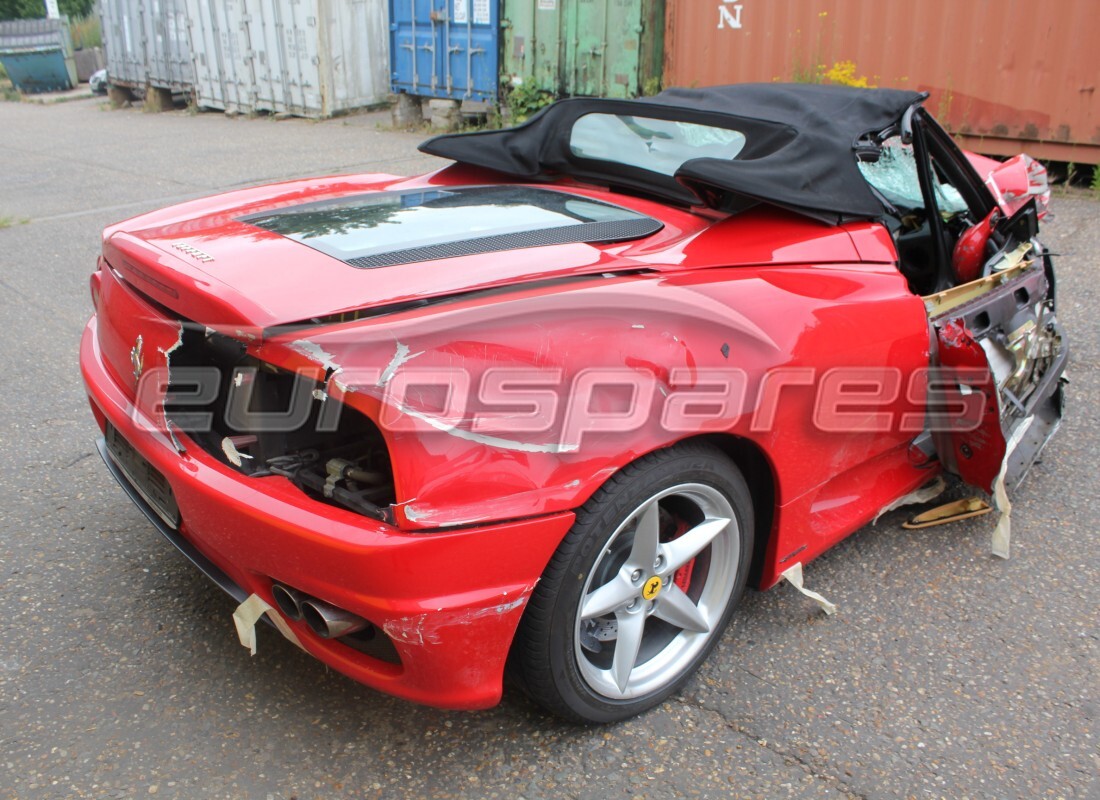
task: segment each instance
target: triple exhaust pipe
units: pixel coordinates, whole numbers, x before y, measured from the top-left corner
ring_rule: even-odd
[[[280,584],[273,584],[272,594],[277,606],[285,616],[294,621],[304,621],[320,638],[333,639],[348,635],[369,627],[370,623],[361,617]]]

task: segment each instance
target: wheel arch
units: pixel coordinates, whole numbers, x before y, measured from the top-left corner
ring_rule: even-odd
[[[771,461],[763,449],[755,442],[747,438],[727,433],[709,433],[689,437],[663,445],[660,449],[666,449],[683,443],[703,442],[717,448],[738,467],[748,486],[753,505],[754,522],[753,539],[753,556],[748,579],[749,585],[755,588],[759,586],[764,563],[773,534],[776,518],[777,486],[778,476]],[[648,451],[623,464],[601,483],[593,488],[593,493],[619,473],[653,451]],[[591,494],[584,497],[586,502]]]
[[[772,536],[776,517],[777,477],[773,465],[762,448],[751,440],[731,434],[713,433],[693,437],[683,441],[703,441],[715,446],[735,463],[747,483],[753,504],[754,523],[753,540],[753,556],[747,583],[754,588],[759,585],[765,559]]]
[[[774,514],[774,477],[765,453],[757,444],[732,434],[705,434],[684,438],[638,455],[606,477],[598,491],[578,510],[576,522],[550,561],[523,614],[508,654],[510,680],[542,706],[576,721],[612,721],[619,718],[616,695],[605,691],[607,662],[594,666],[577,657],[578,667],[570,654],[583,652],[574,629],[593,575],[603,559],[617,559],[610,544],[637,513],[646,508],[638,523],[639,529],[651,519],[648,540],[657,548],[659,525],[655,505],[649,506],[654,491],[686,489],[689,495],[711,493],[712,501],[702,500],[701,513],[692,524],[698,528],[711,527],[711,539],[721,534],[743,543],[742,547],[719,552],[719,560],[702,573],[708,592],[725,592],[720,619],[710,620],[710,627],[690,629],[707,631],[709,644],[702,650],[691,650],[691,658],[703,659],[718,640],[708,633],[724,628],[741,592],[751,579],[756,558],[745,559],[747,542],[764,552]],[[737,508],[753,517],[753,526],[739,529],[723,520],[716,528],[714,517],[739,516]],[[622,576],[622,562],[614,562],[611,573],[598,573],[609,582],[590,597],[599,595]],[[657,703],[680,685],[690,670],[671,683],[656,685]],[[641,591],[640,567],[628,582],[628,591]],[[634,564],[652,564],[655,574],[662,564],[650,553]],[[676,616],[664,617],[659,608],[651,611],[677,627],[688,629]],[[730,574],[721,573],[731,554],[737,563]],[[673,571],[660,579],[671,587]],[[576,711],[581,705],[596,716]],[[674,571],[685,562],[680,561],[667,568]],[[625,684],[616,676],[619,689],[625,692]],[[718,564],[717,581],[710,572]],[[714,512],[727,503],[733,507]],[[636,696],[624,695],[623,703]],[[616,610],[616,622],[624,625]],[[629,649],[632,664],[636,653]],[[634,538],[634,530],[623,535]],[[653,681],[655,673],[643,679]]]

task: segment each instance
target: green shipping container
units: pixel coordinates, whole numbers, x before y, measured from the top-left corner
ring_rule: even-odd
[[[503,84],[516,86],[533,81],[537,88],[559,95],[601,96],[619,98],[636,97],[659,88],[663,59],[665,0],[502,0],[501,70]]]

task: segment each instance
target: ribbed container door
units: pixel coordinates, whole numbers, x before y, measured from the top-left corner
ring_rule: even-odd
[[[648,80],[659,76],[662,60],[664,13],[664,0],[562,0],[564,7],[561,16],[563,25],[564,65],[561,93],[572,95],[630,98],[641,95]]]
[[[279,57],[276,2],[272,0],[241,0],[244,11],[242,23],[247,35],[249,50],[247,55],[253,78],[250,110],[257,111],[278,112],[286,110],[286,103],[280,101],[282,63]]]
[[[665,0],[502,0],[502,78],[514,86],[531,81],[540,89],[562,95],[579,95],[627,98],[640,96],[645,88],[655,88],[662,69],[665,16]]]
[[[187,18],[183,0],[146,0],[140,3],[134,3],[141,11],[142,30],[146,79],[149,84],[155,87],[184,91],[190,90],[194,83],[191,51],[187,27]]]
[[[259,11],[260,0],[252,0],[251,9],[248,0],[210,0],[211,6],[224,22],[221,27],[222,67],[227,96],[226,110],[237,111],[245,113],[260,110],[269,110],[259,104],[259,94],[254,66],[255,56],[252,44],[250,23],[253,11]]]
[[[320,91],[317,77],[319,26],[318,0],[240,0],[241,15],[240,22],[243,40],[247,42],[248,51],[245,55],[253,81],[249,91],[249,110],[276,113],[304,114],[308,108],[320,108]]]
[[[387,0],[187,0],[195,59],[197,101],[202,106],[230,111],[283,113],[317,118],[384,102],[388,93]]]
[[[561,36],[563,25],[562,3],[566,0],[502,0],[501,43],[502,76],[514,86],[533,81],[536,88],[555,93],[563,92]]]
[[[194,59],[196,100],[199,106],[237,112],[249,111],[252,107],[251,91],[254,81],[248,59],[249,46],[242,18],[245,13],[242,0],[186,0]]]
[[[100,15],[109,77],[114,84],[141,86],[146,82],[145,47],[144,43],[145,33],[141,5],[130,0],[101,0]]]
[[[265,54],[266,68],[279,76],[281,98],[279,102],[272,101],[275,110],[297,115],[307,116],[307,109],[319,107],[320,92],[317,83],[317,69],[313,61],[317,54],[308,44],[317,37],[317,15],[316,2],[306,2],[276,3],[273,8],[275,38],[274,46],[269,46]]]
[[[607,82],[607,43],[609,32],[609,9],[607,3],[590,0],[569,0],[565,13],[565,61],[566,69],[565,92],[571,95],[594,96],[604,95]]]
[[[320,59],[318,69],[321,103],[313,106],[325,116],[346,110],[385,103],[389,92],[388,0],[321,0],[321,42],[325,56]]]
[[[599,3],[588,0],[570,0],[565,16],[566,94],[623,98],[637,95],[639,58],[639,42],[641,30],[641,0],[605,0]]]
[[[497,94],[499,37],[499,6],[497,0],[391,0],[390,10],[392,90],[421,96],[490,102],[495,102]]]

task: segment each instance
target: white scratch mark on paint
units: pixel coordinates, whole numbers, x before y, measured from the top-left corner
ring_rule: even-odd
[[[376,387],[384,387],[393,378],[397,371],[402,365],[424,353],[420,351],[416,353],[410,353],[410,347],[400,342],[396,342],[396,351],[391,361],[384,370],[376,383]]]
[[[296,340],[289,346],[323,366],[327,370],[331,370],[336,373],[341,370],[340,365],[335,362],[334,357],[318,345],[307,340]]]
[[[166,418],[165,420],[165,424],[168,435],[178,453],[182,454],[186,452],[186,449],[177,437],[172,429],[172,422]]]
[[[353,387],[341,381],[337,377],[344,369],[335,361],[334,356],[316,344],[307,340],[295,340],[290,346],[324,368],[326,372],[331,371],[330,382],[346,395],[356,390]]]
[[[170,347],[166,349],[162,348],[157,349],[164,355],[166,368],[170,366],[170,362],[171,354],[173,353],[183,345],[184,327],[183,323],[180,322],[176,342]]]
[[[444,628],[468,625],[485,618],[502,615],[521,607],[527,600],[534,589],[533,585],[520,593],[516,599],[485,608],[448,610],[442,610],[391,620],[382,625],[384,632],[393,639],[403,643],[419,645],[440,644],[443,639],[442,632]]]
[[[575,444],[539,444],[523,442],[480,434],[457,427],[452,423],[414,410],[399,404],[398,409],[403,413],[420,420],[440,431],[464,440],[502,449],[531,453],[547,453],[558,454],[578,451],[579,446]]]
[[[158,348],[159,352],[164,356],[165,362],[165,368],[170,378],[171,372],[170,367],[171,355],[183,345],[184,325],[181,321],[178,328],[177,338],[174,344],[166,349],[162,348]],[[162,403],[162,412],[165,429],[177,452],[181,454],[185,453],[186,449],[179,440],[172,429],[172,424],[168,417],[167,411],[166,407]]]

